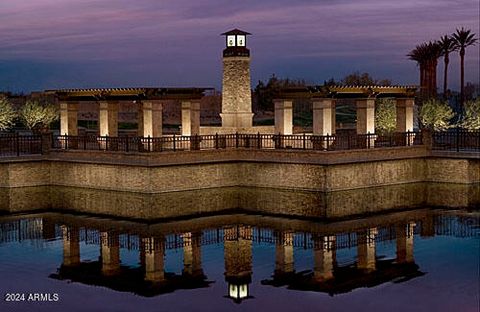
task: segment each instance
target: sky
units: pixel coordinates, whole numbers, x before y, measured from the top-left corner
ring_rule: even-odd
[[[456,28],[465,27],[480,35],[480,5],[479,0],[223,0],[0,0],[0,90],[23,91],[68,88],[162,86],[179,87],[214,87],[221,90],[222,63],[221,59],[225,41],[220,34],[235,27],[252,33],[247,43],[251,53],[252,88],[260,80],[265,80],[273,74],[294,79],[303,79],[312,84],[333,78],[340,79],[353,71],[368,72],[377,79],[390,79],[396,84],[418,84],[418,69],[415,62],[408,60],[406,54],[418,44],[454,32]],[[479,82],[480,45],[466,49],[466,81]],[[449,69],[449,87],[458,89],[460,79],[458,54],[453,54]],[[440,59],[438,70],[438,88],[442,86],[443,63]]]

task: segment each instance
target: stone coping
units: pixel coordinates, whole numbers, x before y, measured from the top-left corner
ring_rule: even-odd
[[[281,163],[326,165],[356,163],[427,157],[429,154],[425,146],[414,146],[412,147],[398,147],[364,150],[325,151],[297,150],[268,150],[246,149],[225,150],[175,151],[144,153],[133,153],[106,151],[58,150],[53,151],[43,157],[29,159],[34,160],[62,161],[73,162],[138,166],[162,166],[233,162],[258,162]],[[9,158],[8,162],[17,161]]]

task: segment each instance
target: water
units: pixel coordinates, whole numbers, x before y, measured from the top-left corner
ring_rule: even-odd
[[[327,223],[239,214],[208,217],[164,223],[151,224],[51,213],[0,217],[0,289],[2,293],[1,311],[313,311],[479,311],[479,285],[480,213],[475,212],[420,209],[346,221]],[[45,296],[35,298],[40,293]]]

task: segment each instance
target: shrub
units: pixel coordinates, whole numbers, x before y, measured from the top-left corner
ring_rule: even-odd
[[[480,97],[475,100],[466,102],[464,106],[464,114],[461,120],[459,125],[463,128],[470,130],[480,130]]]
[[[375,132],[381,135],[386,134],[393,133],[396,129],[396,110],[395,101],[392,99],[380,99],[376,101],[375,118]]]
[[[450,120],[454,117],[454,113],[450,106],[449,106],[447,102],[442,102],[435,99],[429,99],[423,103],[419,113],[420,120],[424,127],[428,128],[435,131],[442,131],[446,130],[451,127]]]
[[[8,129],[14,125],[14,121],[17,116],[17,114],[8,100],[5,96],[0,96],[0,131],[3,131]]]
[[[59,118],[57,110],[53,104],[47,103],[43,103],[36,100],[28,100],[25,105],[21,108],[20,112],[20,116],[26,127],[34,132],[42,132],[46,130],[52,122],[56,121]]]

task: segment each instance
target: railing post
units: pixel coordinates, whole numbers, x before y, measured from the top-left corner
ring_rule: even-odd
[[[257,145],[258,149],[261,149],[261,136],[259,131],[257,134]]]
[[[127,134],[126,138],[125,147],[126,152],[129,152],[129,138]]]
[[[347,133],[347,149],[350,150],[351,148],[351,138],[350,134]]]
[[[149,153],[151,150],[151,139],[150,134],[147,138],[148,148]]]
[[[368,132],[367,135],[367,148],[370,149],[370,132]]]
[[[87,140],[87,136],[85,136],[87,135],[83,136],[83,142],[84,144],[83,143],[84,150],[86,150]]]
[[[307,134],[303,133],[303,148],[305,151],[306,147],[306,135]]]
[[[18,157],[20,154],[20,143],[18,132],[16,135],[16,153]]]
[[[456,151],[459,152],[459,146],[460,134],[459,127],[457,127],[456,130]]]
[[[176,151],[176,137],[174,133],[173,138],[173,150]]]
[[[218,133],[216,133],[215,136],[215,148],[218,149],[219,148]]]
[[[236,141],[236,145],[235,145],[237,149],[239,146],[239,136],[238,132],[236,132],[235,137]]]
[[[105,146],[105,150],[108,151],[109,141],[109,139],[108,134],[105,138],[106,145]]]

